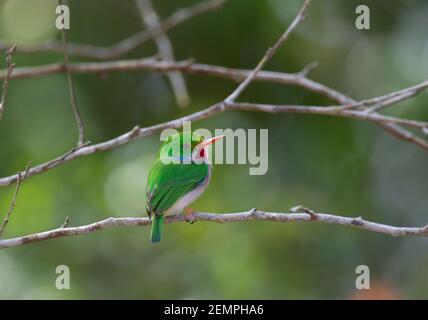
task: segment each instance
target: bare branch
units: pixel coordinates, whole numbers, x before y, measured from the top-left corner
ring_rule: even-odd
[[[231,103],[235,101],[239,96],[248,86],[271,58],[273,57],[276,52],[287,40],[289,36],[305,18],[305,14],[307,9],[310,4],[311,0],[305,0],[303,4],[296,17],[295,17],[290,25],[273,46],[268,49],[263,57],[256,66],[249,74],[244,80],[224,101],[226,103]]]
[[[427,80],[420,83],[407,88],[380,96],[351,103],[342,106],[343,109],[357,109],[362,107],[375,106],[368,110],[370,112],[379,111],[391,105],[393,105],[410,98],[413,97],[428,88],[428,80]]]
[[[311,72],[319,66],[319,63],[315,61],[314,61],[305,66],[298,74],[303,77],[307,77]]]
[[[6,55],[7,69],[4,78],[2,94],[0,101],[0,120],[2,117],[4,112],[6,99],[7,92],[8,88],[9,80],[12,74],[15,65],[12,60],[12,57],[17,47],[15,43],[11,48],[7,50]]]
[[[398,124],[407,125],[412,127],[421,128],[428,124],[424,122],[404,119],[386,116],[380,114],[354,110],[342,110],[340,106],[307,106],[285,105],[274,105],[247,103],[234,103],[226,105],[223,103],[218,103],[198,112],[160,124],[143,128],[135,127],[130,131],[110,140],[93,145],[86,145],[71,151],[62,156],[32,168],[29,172],[29,176],[40,174],[78,158],[99,152],[111,150],[128,143],[134,140],[148,136],[168,128],[180,128],[184,121],[196,121],[208,118],[218,114],[229,110],[250,111],[254,111],[272,113],[291,113],[314,114],[349,118],[368,121],[378,124],[386,128],[391,127],[395,130],[400,129],[404,137],[408,137],[407,131],[396,125]],[[13,183],[18,179],[17,175],[0,178],[0,187],[9,185]],[[424,140],[417,138],[421,140],[421,146],[428,151],[428,143]],[[414,139],[414,135],[408,138]],[[392,134],[396,134],[393,130]]]
[[[177,103],[181,107],[187,107],[190,101],[189,95],[183,75],[177,71],[172,72],[168,72],[167,76],[171,84]],[[158,28],[161,29],[161,22],[159,17],[153,7],[151,0],[135,0],[141,14],[143,20],[147,28],[154,29]],[[165,61],[175,61],[172,44],[165,32],[162,31],[155,37],[155,41],[160,58]]]
[[[245,103],[230,103],[225,107],[229,109],[247,111],[255,111],[269,113],[301,113],[325,115],[338,116],[369,121],[380,124],[389,123],[411,127],[422,130],[424,128],[428,126],[428,122],[398,118],[390,116],[386,116],[378,113],[369,113],[362,111],[348,110],[344,110],[339,106],[310,106],[288,105],[275,105],[263,104],[249,103],[243,102]]]
[[[56,158],[44,163],[34,167],[30,168],[29,172],[27,173],[27,177],[43,173],[58,166],[76,158],[73,157],[75,153],[76,153],[84,148],[89,145],[89,141],[79,147],[75,147],[69,151],[62,155]],[[0,187],[2,186],[6,186],[10,185],[15,182],[19,180],[19,173],[2,179],[4,184],[0,183]],[[98,152],[95,150],[93,150],[93,153]]]
[[[109,150],[111,150],[136,139],[144,137],[155,133],[167,128],[180,128],[184,121],[197,121],[214,115],[224,111],[224,107],[220,104],[216,104],[204,110],[180,118],[156,125],[144,128],[135,127],[130,131],[110,140],[97,144],[74,149],[61,156],[32,168],[30,170],[28,176],[40,174],[78,158],[92,154]],[[17,174],[0,179],[0,186],[6,186],[12,184],[19,178]]]
[[[69,69],[70,73],[101,74],[112,72],[131,71],[147,70],[157,72],[179,71],[191,74],[213,76],[236,81],[242,81],[250,75],[251,70],[229,68],[213,65],[194,63],[190,60],[175,62],[160,61],[152,58],[144,58],[146,59],[124,60],[107,62],[69,63]],[[304,75],[307,71],[308,66],[298,73],[289,73],[270,71],[259,71],[253,80],[267,82],[296,85],[327,97],[339,103],[343,109],[355,109],[381,103],[388,100],[390,104],[396,104],[415,95],[427,89],[428,85],[428,81],[379,97],[358,101],[356,101],[348,96],[324,85],[309,79]],[[65,72],[63,64],[48,64],[48,65],[29,67],[20,67],[15,69],[11,77],[16,79],[35,77]],[[4,79],[6,75],[6,70],[0,70],[0,79]],[[396,100],[391,102],[394,97]]]
[[[0,239],[9,221],[14,208],[16,204],[18,194],[22,183],[25,179],[27,176],[30,169],[31,164],[30,160],[27,164],[27,165],[23,175],[22,172],[18,172],[17,176],[18,175],[16,187],[9,208],[1,225],[0,226]]]
[[[135,34],[109,47],[102,47],[84,44],[77,44],[69,43],[67,47],[67,54],[77,56],[96,59],[112,59],[117,58],[129,52],[148,41],[155,38],[160,34],[176,27],[199,15],[219,8],[226,0],[206,0],[189,7],[180,9],[164,20],[158,27],[145,30]],[[47,42],[41,44],[30,46],[20,46],[19,52],[27,53],[50,52],[63,53],[63,47],[61,42]],[[10,44],[0,42],[0,51],[9,48]]]
[[[307,113],[324,115],[337,116],[369,121],[377,124],[393,136],[399,139],[415,145],[427,151],[428,151],[428,142],[411,132],[400,126],[403,125],[420,129],[425,134],[428,122],[426,122],[404,119],[393,117],[385,116],[378,113],[369,113],[364,111],[360,111],[343,109],[343,106],[303,106],[269,105],[246,103],[235,104],[237,103],[227,106],[237,110],[254,111],[274,113]]]
[[[427,151],[428,151],[428,142],[415,134],[395,124],[391,123],[383,123],[378,125],[381,127],[387,132],[396,138],[409,143],[417,146]]]
[[[69,93],[74,115],[78,130],[78,136],[77,147],[84,145],[84,139],[85,125],[81,115],[76,96],[75,89],[71,73],[69,69],[69,62],[67,52],[67,40],[66,31],[64,27],[61,31],[62,36],[62,40],[64,60],[64,68],[67,75]],[[58,0],[58,5],[62,5],[62,1]]]
[[[404,100],[413,97],[419,93],[416,91],[409,91],[409,92],[400,96],[395,97],[376,104],[366,110],[366,111],[370,113],[373,112],[379,112],[383,110]]]
[[[190,74],[212,76],[233,80],[239,82],[243,80],[250,74],[251,70],[228,68],[221,66],[194,63],[190,60],[175,62],[158,61],[157,59],[144,58],[146,59],[124,60],[104,62],[74,63],[69,63],[69,70],[71,73],[102,74],[112,72],[145,70],[159,72],[179,71]],[[297,73],[286,73],[271,71],[260,71],[254,78],[255,81],[273,82],[283,84],[293,84],[323,95],[341,104],[350,104],[356,101],[333,89],[309,79],[303,76],[301,72]],[[64,72],[64,65],[55,63],[41,66],[15,68],[12,78],[17,79],[42,76]],[[3,69],[0,73],[0,79],[4,79],[5,72]]]
[[[317,213],[313,211],[300,213],[285,213],[269,212],[253,209],[249,211],[234,213],[226,213],[220,214],[216,213],[196,212],[192,214],[195,221],[205,221],[210,222],[225,223],[249,221],[268,221],[280,223],[297,222],[314,222],[351,227],[396,237],[407,236],[428,236],[428,227],[398,227],[367,221],[359,217],[354,218],[322,213]],[[0,249],[15,247],[56,238],[86,234],[92,233],[104,229],[119,227],[141,227],[151,225],[151,220],[146,217],[135,217],[115,218],[111,217],[104,220],[87,225],[76,227],[61,227],[56,229],[15,238],[0,240]],[[169,224],[172,223],[185,222],[185,215],[166,216],[165,223]]]

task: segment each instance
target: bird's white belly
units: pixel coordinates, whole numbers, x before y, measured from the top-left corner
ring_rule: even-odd
[[[193,202],[205,191],[209,184],[211,177],[211,169],[209,166],[207,176],[200,184],[200,185],[193,190],[186,194],[177,201],[167,212],[167,214],[178,214],[180,213]]]

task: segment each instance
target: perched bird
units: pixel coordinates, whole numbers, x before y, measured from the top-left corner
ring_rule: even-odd
[[[149,217],[153,216],[151,230],[151,241],[155,243],[160,241],[162,236],[162,231],[165,215],[172,214],[179,214],[186,208],[186,221],[193,221],[192,214],[192,209],[186,207],[196,200],[205,190],[208,186],[211,178],[212,167],[208,159],[208,146],[225,136],[219,136],[205,140],[200,136],[190,132],[185,133],[178,133],[170,136],[169,141],[164,142],[161,148],[159,157],[149,172],[147,184],[147,197],[146,210]]]

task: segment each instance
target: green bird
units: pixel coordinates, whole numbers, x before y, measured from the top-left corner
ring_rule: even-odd
[[[212,167],[208,159],[208,146],[225,136],[219,136],[205,140],[200,136],[190,132],[173,134],[161,147],[159,157],[154,164],[149,173],[147,184],[147,197],[146,210],[149,217],[153,216],[151,230],[151,239],[152,243],[156,243],[160,241],[162,236],[162,230],[165,216],[171,214],[179,214],[186,209],[186,221],[194,220],[187,217],[192,217],[192,209],[186,207],[193,202],[205,191],[209,184],[211,179]]]

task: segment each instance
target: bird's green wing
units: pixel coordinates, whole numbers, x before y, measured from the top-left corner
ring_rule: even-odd
[[[147,213],[150,214],[161,215],[169,209],[183,196],[198,186],[208,174],[208,166],[205,164],[165,164],[158,160],[150,171],[147,186]]]

